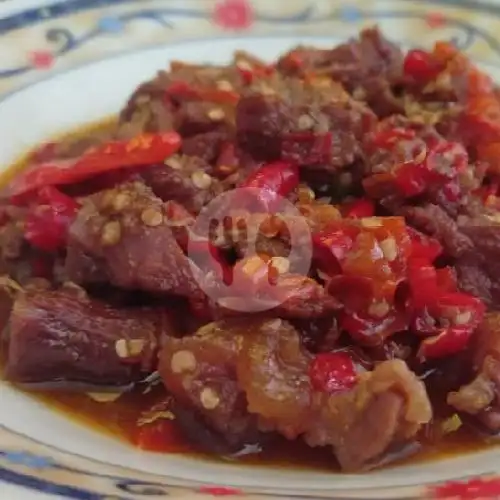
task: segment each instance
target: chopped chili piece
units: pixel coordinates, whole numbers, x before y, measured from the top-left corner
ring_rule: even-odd
[[[355,366],[353,360],[347,353],[341,352],[323,353],[316,355],[310,365],[309,374],[313,388],[319,391],[333,393],[349,390],[357,384],[357,376]]]
[[[256,190],[253,202],[257,202],[257,206],[263,206],[268,210],[273,210],[281,199],[296,189],[299,184],[299,174],[297,165],[287,162],[280,161],[267,164],[259,168],[255,171],[242,183],[241,188],[252,188]]]
[[[408,226],[407,230],[411,240],[411,258],[426,260],[431,263],[444,251],[439,241],[420,232]]]
[[[40,204],[31,209],[26,219],[25,224],[24,236],[27,241],[34,246],[42,250],[49,251],[56,251],[65,246],[69,226],[73,220],[79,208],[79,204],[74,200],[60,192],[55,188],[51,186],[46,186],[38,191],[38,197]]]
[[[130,168],[160,163],[180,149],[181,137],[176,132],[167,132],[155,134],[143,134],[129,140],[109,142],[91,149],[78,158],[67,160],[56,160],[45,163],[32,165],[20,175],[16,176],[9,186],[10,195],[15,196],[47,186],[72,184],[105,172],[123,168]]]
[[[413,49],[408,52],[404,60],[403,67],[404,73],[419,83],[427,83],[439,74],[441,67],[431,54],[425,51],[418,49]]]
[[[361,218],[364,217],[372,217],[375,213],[375,205],[373,201],[366,198],[362,198],[348,203],[343,205],[343,212],[345,217]]]

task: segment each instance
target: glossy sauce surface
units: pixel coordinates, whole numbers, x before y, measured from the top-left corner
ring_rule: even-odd
[[[25,392],[58,411],[64,412],[67,416],[82,424],[146,450],[163,453],[181,453],[205,457],[214,461],[220,458],[204,453],[195,444],[187,442],[168,411],[152,412],[151,409],[160,406],[162,410],[168,409],[164,403],[168,396],[159,384],[147,390],[143,387],[121,395],[117,400],[105,402],[97,402],[86,394],[60,391],[27,391]],[[266,464],[332,471],[337,469],[336,462],[330,449],[313,449],[298,441],[291,442],[277,436],[264,445],[260,454],[249,454],[236,457],[220,457],[221,460],[236,460],[250,464]],[[420,452],[406,459],[398,460],[397,465],[440,459],[449,456],[477,451],[495,444],[495,439],[486,439],[463,427],[457,431],[446,435],[438,440],[430,440],[423,436]],[[53,141],[74,141],[86,136],[109,131],[114,121],[110,119],[85,127],[57,138]],[[4,173],[1,180],[3,185],[25,166],[29,153]],[[160,418],[151,418],[154,413]]]

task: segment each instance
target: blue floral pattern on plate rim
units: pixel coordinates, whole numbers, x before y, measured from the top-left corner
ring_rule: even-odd
[[[91,42],[110,36],[125,37],[128,26],[138,20],[149,21],[165,32],[165,40],[160,36],[159,43],[184,40],[186,21],[204,23],[196,38],[200,40],[228,35],[220,29],[232,27],[211,25],[214,2],[200,0],[151,2],[146,0],[68,0],[52,3],[40,2],[41,7],[25,9],[0,18],[0,48],[9,35],[22,33],[47,47],[37,60],[46,62],[45,67],[50,67],[55,60],[69,64],[64,67],[76,67],[71,57]],[[434,39],[447,38],[476,57],[495,64],[500,64],[500,41],[494,34],[497,30],[484,24],[485,15],[500,25],[500,3],[468,0],[422,0],[417,7],[411,0],[399,0],[376,2],[355,0],[344,3],[324,0],[301,0],[294,3],[296,8],[282,12],[267,8],[262,0],[254,0],[252,25],[244,36],[251,35],[254,25],[264,29],[266,36],[279,36],[288,31],[309,27],[313,28],[329,23],[333,26],[348,25],[353,35],[363,23],[382,23],[388,21],[417,24],[416,31],[432,30]],[[65,465],[62,450],[54,450],[28,437],[18,435],[0,424],[0,437],[8,435],[11,443],[13,436],[17,446],[0,446],[0,481],[42,492],[82,500],[125,500],[133,498],[191,498],[195,493],[197,498],[219,494],[238,494],[236,490],[204,490],[203,485],[191,483],[187,486],[173,486],[168,477],[164,481],[132,479],[133,471],[123,471],[119,474],[104,474],[82,468]],[[24,85],[54,73],[40,73],[41,65],[21,55],[13,64],[0,63],[0,101]],[[426,497],[428,493],[422,486],[414,484],[404,488],[399,492],[391,488],[391,498],[405,499]],[[82,27],[74,22],[75,16],[91,12],[91,20]],[[107,485],[100,491],[87,485],[89,477]],[[428,17],[433,8],[439,13],[439,23],[431,23]],[[246,498],[270,498],[246,489]],[[405,38],[398,41],[407,44],[418,44],[418,39]],[[102,54],[94,54],[85,60],[91,62],[101,58]],[[485,472],[486,476],[496,475],[498,469]],[[318,4],[329,4],[327,9],[318,9]],[[58,458],[53,458],[51,451],[58,451]],[[151,46],[139,44],[138,50]],[[54,470],[65,474],[54,475]],[[115,57],[117,52],[105,56]]]

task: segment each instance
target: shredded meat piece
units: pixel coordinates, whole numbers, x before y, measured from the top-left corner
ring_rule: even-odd
[[[477,330],[475,335],[474,342],[471,348],[474,355],[472,365],[476,375],[471,382],[462,386],[455,392],[448,393],[447,403],[465,413],[473,415],[491,431],[500,432],[500,419],[492,418],[494,414],[500,416],[500,313],[491,313],[484,320]]]
[[[84,386],[122,386],[138,380],[156,368],[156,350],[162,336],[172,334],[166,311],[140,308],[136,309],[116,308],[88,297],[82,289],[66,288],[58,291],[30,290],[19,294],[14,303],[9,324],[9,348],[6,374],[9,379],[20,383],[62,385],[73,383]]]
[[[245,419],[251,414],[258,416],[258,426],[263,432],[276,431],[290,439],[302,436],[312,446],[332,446],[343,470],[357,470],[368,466],[394,444],[403,444],[413,438],[421,427],[431,419],[432,411],[424,386],[401,360],[383,362],[371,372],[362,373],[358,385],[350,391],[331,395],[313,390],[308,373],[312,356],[304,349],[297,331],[287,322],[279,319],[245,320],[235,318],[205,326],[193,337],[180,341],[168,340],[161,355],[160,370],[167,388],[208,417],[207,423],[217,429],[227,428],[229,415],[234,412],[236,397],[245,402]],[[229,386],[240,389],[228,391]]]
[[[237,357],[244,337],[233,329],[231,320],[225,320],[219,323],[212,323],[200,328],[193,336],[181,339],[167,338],[161,353],[159,369],[167,389],[175,396],[178,403],[200,415],[202,422],[217,433],[220,440],[224,441],[233,448],[237,448],[257,437],[256,417],[248,413],[245,393],[241,390],[236,377],[236,369]]]
[[[245,96],[239,101],[236,112],[236,128],[239,142],[243,148],[257,158],[269,161],[279,158],[296,162],[303,167],[332,172],[351,164],[361,157],[360,138],[376,122],[373,113],[365,106],[351,99],[340,86],[332,82],[328,85],[317,86],[299,81],[286,81],[286,85],[278,79],[273,83],[273,93],[251,93]]]
[[[198,157],[189,157],[184,155],[169,158],[164,165],[156,165],[143,169],[140,174],[145,184],[151,188],[155,195],[165,201],[175,201],[181,204],[191,213],[196,213],[216,196],[222,192],[222,187],[219,180],[210,175],[211,166]]]
[[[96,277],[98,270],[103,270],[103,279],[123,288],[144,290],[151,292],[169,292],[177,295],[188,296],[196,295],[199,289],[193,276],[193,268],[179,246],[167,222],[165,207],[159,198],[155,197],[145,185],[137,183],[125,184],[114,189],[101,192],[86,199],[70,229],[68,248],[67,271],[70,278],[78,282],[88,276],[88,268],[92,269],[91,277]]]

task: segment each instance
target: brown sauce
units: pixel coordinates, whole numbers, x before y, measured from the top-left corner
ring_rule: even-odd
[[[133,446],[139,446],[138,438],[148,424],[138,427],[138,420],[156,404],[164,400],[166,395],[162,388],[157,386],[145,394],[143,389],[131,391],[120,396],[117,400],[110,402],[96,402],[86,394],[58,391],[30,391],[19,389],[54,409],[63,413],[80,424],[90,427],[98,432],[102,432],[129,443]],[[275,465],[327,471],[336,470],[335,460],[330,449],[313,449],[299,441],[291,442],[278,437],[266,444],[258,455],[249,455],[238,457],[238,462],[263,465]],[[464,426],[457,431],[446,435],[437,442],[423,442],[421,450],[409,458],[397,461],[396,465],[429,461],[479,451],[495,444],[495,440],[483,439]],[[218,457],[204,453],[194,445],[183,438],[174,421],[167,420],[169,431],[175,438],[156,443],[154,447],[142,446],[142,448],[161,453],[181,453],[218,461]],[[75,141],[82,137],[108,132],[114,123],[113,118],[103,121],[57,137],[54,141]],[[1,184],[4,184],[25,166],[30,153],[11,166],[2,176]]]

